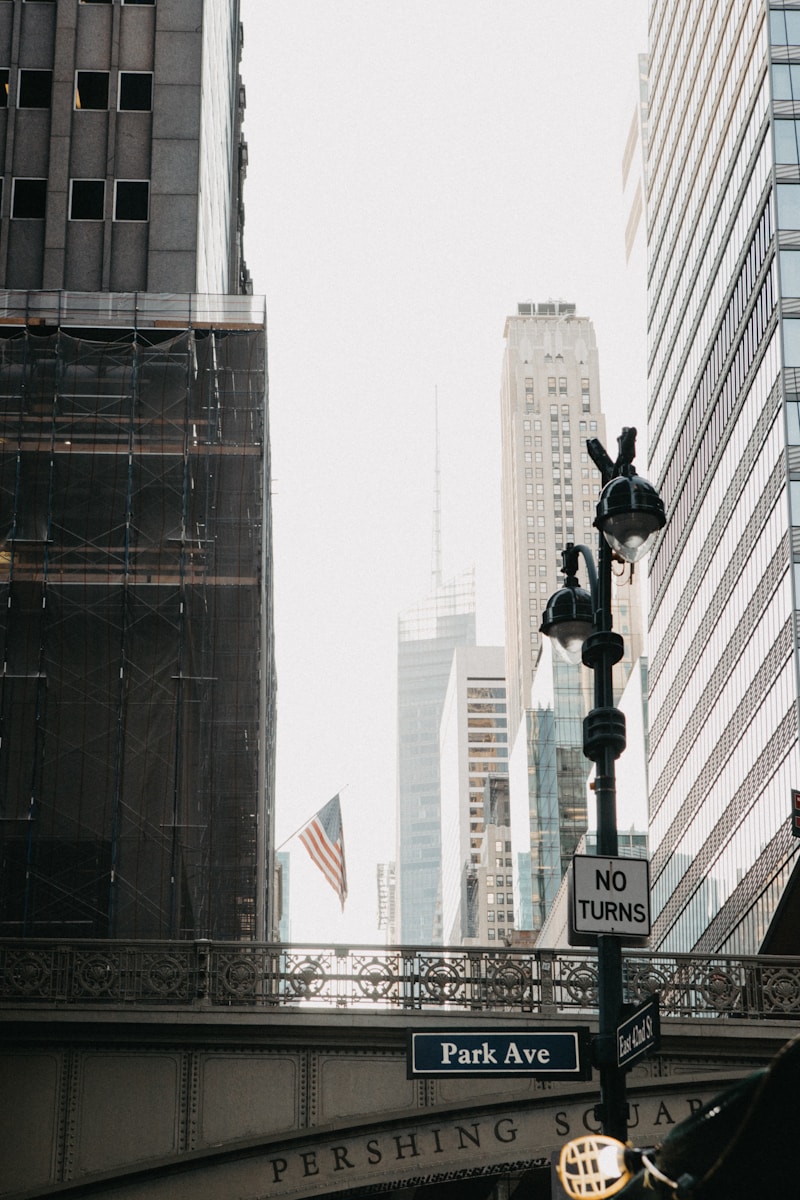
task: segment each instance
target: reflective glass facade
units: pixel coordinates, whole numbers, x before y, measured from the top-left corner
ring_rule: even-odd
[[[476,632],[474,572],[470,571],[436,588],[430,597],[400,615],[398,624],[397,861],[397,894],[399,898],[399,936],[402,943],[429,945],[442,941],[441,867],[440,725],[455,647],[475,645]]]
[[[241,187],[247,164],[247,148],[240,135],[244,103],[244,90],[238,71],[240,44],[239,0],[204,0],[203,15],[201,134],[200,143],[202,150],[198,167],[197,271],[199,291],[215,292],[223,289],[249,291],[249,278],[242,259],[243,204]]]
[[[800,171],[793,100],[800,54],[799,15],[756,0],[659,0],[651,6],[649,190],[649,471],[667,506],[668,524],[651,559],[650,792],[654,945],[670,951],[706,950],[749,954],[758,951],[796,856],[789,825],[790,788],[798,786],[797,651],[793,558],[800,546],[800,516],[790,515],[790,478],[800,478],[800,370],[796,326],[798,281],[794,248],[800,246]]]

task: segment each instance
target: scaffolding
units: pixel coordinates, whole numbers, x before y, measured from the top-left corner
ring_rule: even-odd
[[[190,298],[83,296],[79,305],[44,303],[43,293],[30,293],[23,312],[0,299],[0,931],[8,936],[262,939],[271,926],[266,880],[274,784],[275,678],[272,633],[269,474],[264,323],[206,304],[202,325],[192,322]]]

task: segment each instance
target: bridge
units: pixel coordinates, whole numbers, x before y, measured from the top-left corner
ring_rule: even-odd
[[[6,1200],[91,1196],[107,1200],[230,1200],[371,1195],[400,1190],[411,1200],[525,1196],[526,1200],[549,1198],[551,1158],[564,1141],[596,1126],[597,1081],[557,1081],[540,1078],[408,1078],[406,1048],[408,1031],[543,1031],[596,1025],[597,967],[593,951],[195,943],[23,941],[0,941],[0,1194]],[[660,955],[637,950],[624,955],[625,999],[634,1005],[658,993],[663,1034],[659,1051],[639,1060],[628,1074],[631,1137],[649,1145],[725,1087],[766,1062],[800,1029],[800,959]]]

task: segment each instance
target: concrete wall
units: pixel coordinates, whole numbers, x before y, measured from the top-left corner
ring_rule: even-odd
[[[571,1135],[593,1127],[597,1084],[544,1082],[533,1079],[407,1079],[405,1049],[406,1027],[475,1029],[475,1021],[464,1014],[323,1014],[305,1011],[274,1013],[237,1010],[211,1015],[185,1009],[127,1013],[99,1008],[81,1011],[5,1009],[0,1016],[5,1036],[0,1061],[0,1196],[36,1195],[45,1187],[108,1178],[148,1170],[141,1195],[156,1196],[155,1179],[167,1180],[165,1195],[176,1198],[174,1164],[197,1167],[196,1188],[206,1169],[217,1184],[216,1200],[228,1194],[209,1156],[233,1174],[257,1152],[263,1191],[237,1194],[303,1195],[322,1190],[309,1165],[330,1170],[324,1191],[364,1183],[445,1171],[486,1169],[486,1163],[539,1160]],[[638,1138],[662,1134],[727,1083],[769,1060],[795,1029],[779,1023],[714,1022],[714,1027],[696,1022],[665,1022],[662,1052],[637,1064],[628,1078]],[[350,1145],[349,1166],[336,1169],[335,1146]],[[482,1015],[481,1028],[513,1028],[512,1022]],[[529,1126],[524,1145],[510,1134],[523,1121]],[[559,1024],[540,1017],[536,1027]],[[474,1144],[476,1127],[481,1130],[482,1145]]]
[[[57,0],[52,4],[0,4],[0,66],[9,68],[8,108],[0,109],[0,143],[4,184],[0,222],[0,287],[32,289],[190,291],[225,292],[231,290],[239,180],[237,168],[240,115],[238,0],[159,0],[157,5],[81,4],[76,0]],[[52,70],[50,107],[19,106],[19,69]],[[75,220],[70,207],[71,181],[104,181],[103,214]],[[119,110],[120,73],[152,73],[152,108]],[[13,204],[14,181],[20,179],[47,180],[46,212],[40,216],[22,215]],[[97,108],[75,104],[76,71],[108,73],[108,104]],[[150,201],[141,219],[119,219],[116,185],[132,180],[148,184]],[[214,204],[200,207],[201,192],[214,190]],[[203,155],[213,160],[213,167],[203,170]]]

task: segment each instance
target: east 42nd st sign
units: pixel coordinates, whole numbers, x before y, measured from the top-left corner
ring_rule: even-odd
[[[407,1055],[408,1076],[449,1076],[474,1077],[527,1075],[551,1078],[589,1080],[591,1076],[588,1026],[568,1029],[537,1031],[488,1031],[466,1033],[459,1031],[409,1032]]]

